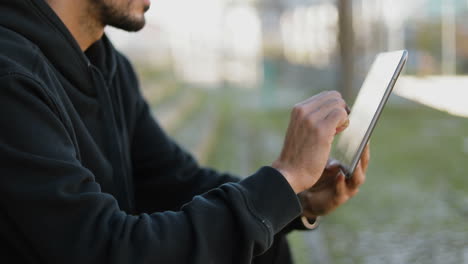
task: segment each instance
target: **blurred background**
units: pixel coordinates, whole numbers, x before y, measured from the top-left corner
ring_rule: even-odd
[[[153,107],[154,114],[171,136],[197,157],[201,164],[246,177],[263,165],[269,165],[279,154],[287,126],[290,110],[293,105],[323,90],[340,90],[351,105],[376,54],[381,51],[407,49],[410,55],[406,68],[375,130],[371,142],[372,156],[366,183],[357,196],[344,206],[325,218],[318,230],[310,232],[293,232],[289,237],[296,263],[468,263],[468,63],[468,0],[168,0],[155,0],[147,16],[147,26],[139,33],[128,33],[108,28],[108,34],[118,48],[130,57],[138,71],[145,96]]]

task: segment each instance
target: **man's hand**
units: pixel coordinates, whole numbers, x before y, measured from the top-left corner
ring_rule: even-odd
[[[296,105],[292,111],[291,118],[281,155],[271,166],[283,174],[295,192],[299,193],[313,186],[319,179],[326,165],[330,152],[332,143],[335,135],[345,129],[349,125],[348,114],[348,109],[339,92],[333,91],[331,92],[323,92],[303,102]]]
[[[304,210],[304,215],[308,218],[316,218],[314,217],[325,215],[329,213],[358,193],[360,184],[361,186],[364,182],[370,156],[369,144],[367,145],[363,153],[356,169],[353,175],[350,179],[345,179],[336,160],[330,161],[324,171],[321,177],[313,187],[299,194],[300,199]]]

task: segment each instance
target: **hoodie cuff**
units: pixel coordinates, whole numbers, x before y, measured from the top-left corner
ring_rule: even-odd
[[[302,208],[299,200],[296,194],[283,175],[274,168],[268,166],[262,168],[253,175],[245,179],[239,183],[245,190],[245,193],[254,212],[261,220],[264,225],[275,234],[282,230],[284,227],[296,218],[302,213]]]

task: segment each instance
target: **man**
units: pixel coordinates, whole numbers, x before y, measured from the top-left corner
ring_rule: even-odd
[[[114,49],[103,33],[104,27],[109,25],[132,31],[140,30],[145,24],[144,13],[150,6],[149,0],[2,0],[0,7],[0,171],[0,252],[6,263],[248,263],[261,260],[273,243],[274,235],[291,227],[291,222],[302,214],[312,221],[318,216],[328,213],[354,195],[363,181],[368,159],[367,151],[351,181],[345,180],[334,164],[325,169],[334,135],[346,128],[348,121],[345,103],[337,92],[326,92],[295,105],[282,151],[277,160],[244,180],[199,167],[192,157],[183,151],[165,134],[154,120],[139,90],[136,77],[128,61]]]

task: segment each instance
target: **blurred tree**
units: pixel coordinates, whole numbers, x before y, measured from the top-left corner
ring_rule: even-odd
[[[442,23],[441,21],[442,27],[442,73],[445,75],[451,75],[456,73],[456,15],[455,2],[452,0],[446,0],[441,3],[442,17],[441,15]]]
[[[352,95],[351,94],[353,86],[354,62],[354,33],[353,29],[352,6],[352,1],[348,0],[338,0],[339,20],[339,34],[340,56],[340,79],[338,88],[341,92],[345,100],[349,101]]]

